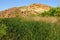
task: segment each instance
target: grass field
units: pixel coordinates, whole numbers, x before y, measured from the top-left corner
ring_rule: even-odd
[[[29,20],[31,21],[26,21],[19,18],[7,18],[3,19],[0,19],[0,40],[60,40],[60,25],[57,24],[59,23],[52,23],[39,21],[35,21],[31,20],[33,21]]]

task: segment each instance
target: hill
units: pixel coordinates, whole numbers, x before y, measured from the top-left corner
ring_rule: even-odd
[[[42,13],[42,12],[50,10],[51,7],[43,4],[38,4],[34,3],[36,4],[32,4],[28,6],[16,7],[5,10],[0,12],[0,18],[8,18],[15,17],[19,15],[24,15],[35,14]]]
[[[11,8],[0,12],[0,40],[60,40],[60,7],[53,8],[49,6],[42,4],[32,4],[28,6],[17,7]]]

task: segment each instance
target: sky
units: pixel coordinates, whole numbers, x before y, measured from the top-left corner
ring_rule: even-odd
[[[0,11],[3,10],[14,7],[27,6],[34,3],[42,4],[46,4],[50,6],[55,7],[60,6],[60,0],[0,0]]]

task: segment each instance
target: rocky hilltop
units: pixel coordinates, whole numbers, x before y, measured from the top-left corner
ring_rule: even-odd
[[[5,10],[4,11],[0,11],[0,18],[9,18],[18,16],[22,15],[23,16],[31,14],[35,14],[42,13],[42,12],[50,10],[52,8],[50,6],[42,4],[34,4],[36,3],[32,4],[28,6],[16,7]]]

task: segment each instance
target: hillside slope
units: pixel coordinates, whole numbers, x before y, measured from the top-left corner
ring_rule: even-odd
[[[42,13],[42,12],[50,10],[51,7],[43,4],[32,4],[28,6],[17,7],[11,8],[0,12],[0,18],[8,18],[15,17],[19,15],[20,17],[20,15],[24,15],[35,14]]]

